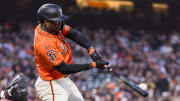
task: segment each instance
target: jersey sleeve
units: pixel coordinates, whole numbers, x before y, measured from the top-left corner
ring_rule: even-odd
[[[70,29],[70,26],[66,25],[64,25],[64,27],[62,31],[62,33],[65,37],[67,35]]]
[[[56,44],[52,42],[53,43],[46,43],[44,46],[43,44],[39,50],[41,50],[40,53],[41,51],[40,55],[41,54],[43,59],[41,60],[44,60],[45,64],[48,63],[48,65],[55,66],[61,64],[64,60],[64,58],[60,51],[60,50]]]

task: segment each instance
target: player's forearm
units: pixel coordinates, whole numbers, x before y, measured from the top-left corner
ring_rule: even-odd
[[[71,74],[79,72],[90,69],[92,68],[91,64],[65,64],[64,62],[60,64],[60,65],[52,67],[54,68],[63,74]]]
[[[79,45],[87,49],[88,50],[91,46],[91,42],[80,32],[72,28],[71,28],[67,36],[65,37],[67,37],[74,41],[75,42]]]

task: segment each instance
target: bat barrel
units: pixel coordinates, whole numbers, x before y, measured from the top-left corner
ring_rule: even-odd
[[[124,74],[119,74],[114,71],[110,68],[107,69],[114,75],[121,80],[127,85],[135,91],[141,95],[141,96],[145,97],[149,94],[144,90],[142,89],[138,86],[137,86],[136,82],[135,84],[132,80],[130,80],[123,75]]]
[[[134,90],[138,93],[144,97],[145,97],[149,94],[144,90],[142,89],[138,86],[132,81],[128,80],[124,80],[124,83]]]

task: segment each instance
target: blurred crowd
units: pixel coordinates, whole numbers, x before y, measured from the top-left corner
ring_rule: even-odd
[[[162,33],[152,32],[146,31],[142,29],[138,30],[118,28],[117,30],[111,31],[110,30],[101,28],[93,30],[83,27],[79,30],[84,33],[91,41],[96,50],[101,54],[104,59],[110,62],[109,66],[115,70],[116,72],[125,74],[128,78],[132,80],[138,84],[143,83],[143,88],[147,90],[149,94],[148,98],[144,98],[139,95],[126,86],[123,82],[116,78],[111,75],[108,71],[95,69],[81,72],[69,76],[76,84],[82,93],[86,101],[179,101],[180,97],[180,33],[173,31],[167,34]],[[40,101],[38,98],[34,88],[34,84],[38,76],[34,61],[33,50],[34,25],[30,23],[25,22],[17,26],[8,22],[0,25],[0,90],[5,89],[8,83],[9,75],[15,73],[15,74],[23,72],[26,76],[28,84],[28,88],[29,96],[28,94],[29,101]],[[75,43],[69,40],[72,47],[73,63],[86,63],[91,61],[86,50]]]

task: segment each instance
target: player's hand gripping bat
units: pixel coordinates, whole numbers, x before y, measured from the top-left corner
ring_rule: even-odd
[[[124,74],[119,73],[119,74],[114,71],[112,71],[114,70],[110,68],[106,65],[104,66],[107,70],[108,68],[108,71],[116,77],[123,81],[123,82],[135,91],[141,95],[141,96],[146,97],[148,94],[145,90],[141,89],[138,85],[131,80],[130,80],[123,75]],[[95,61],[104,61],[101,57],[94,49],[95,48],[92,48],[89,50],[90,54],[90,55],[94,62]]]

